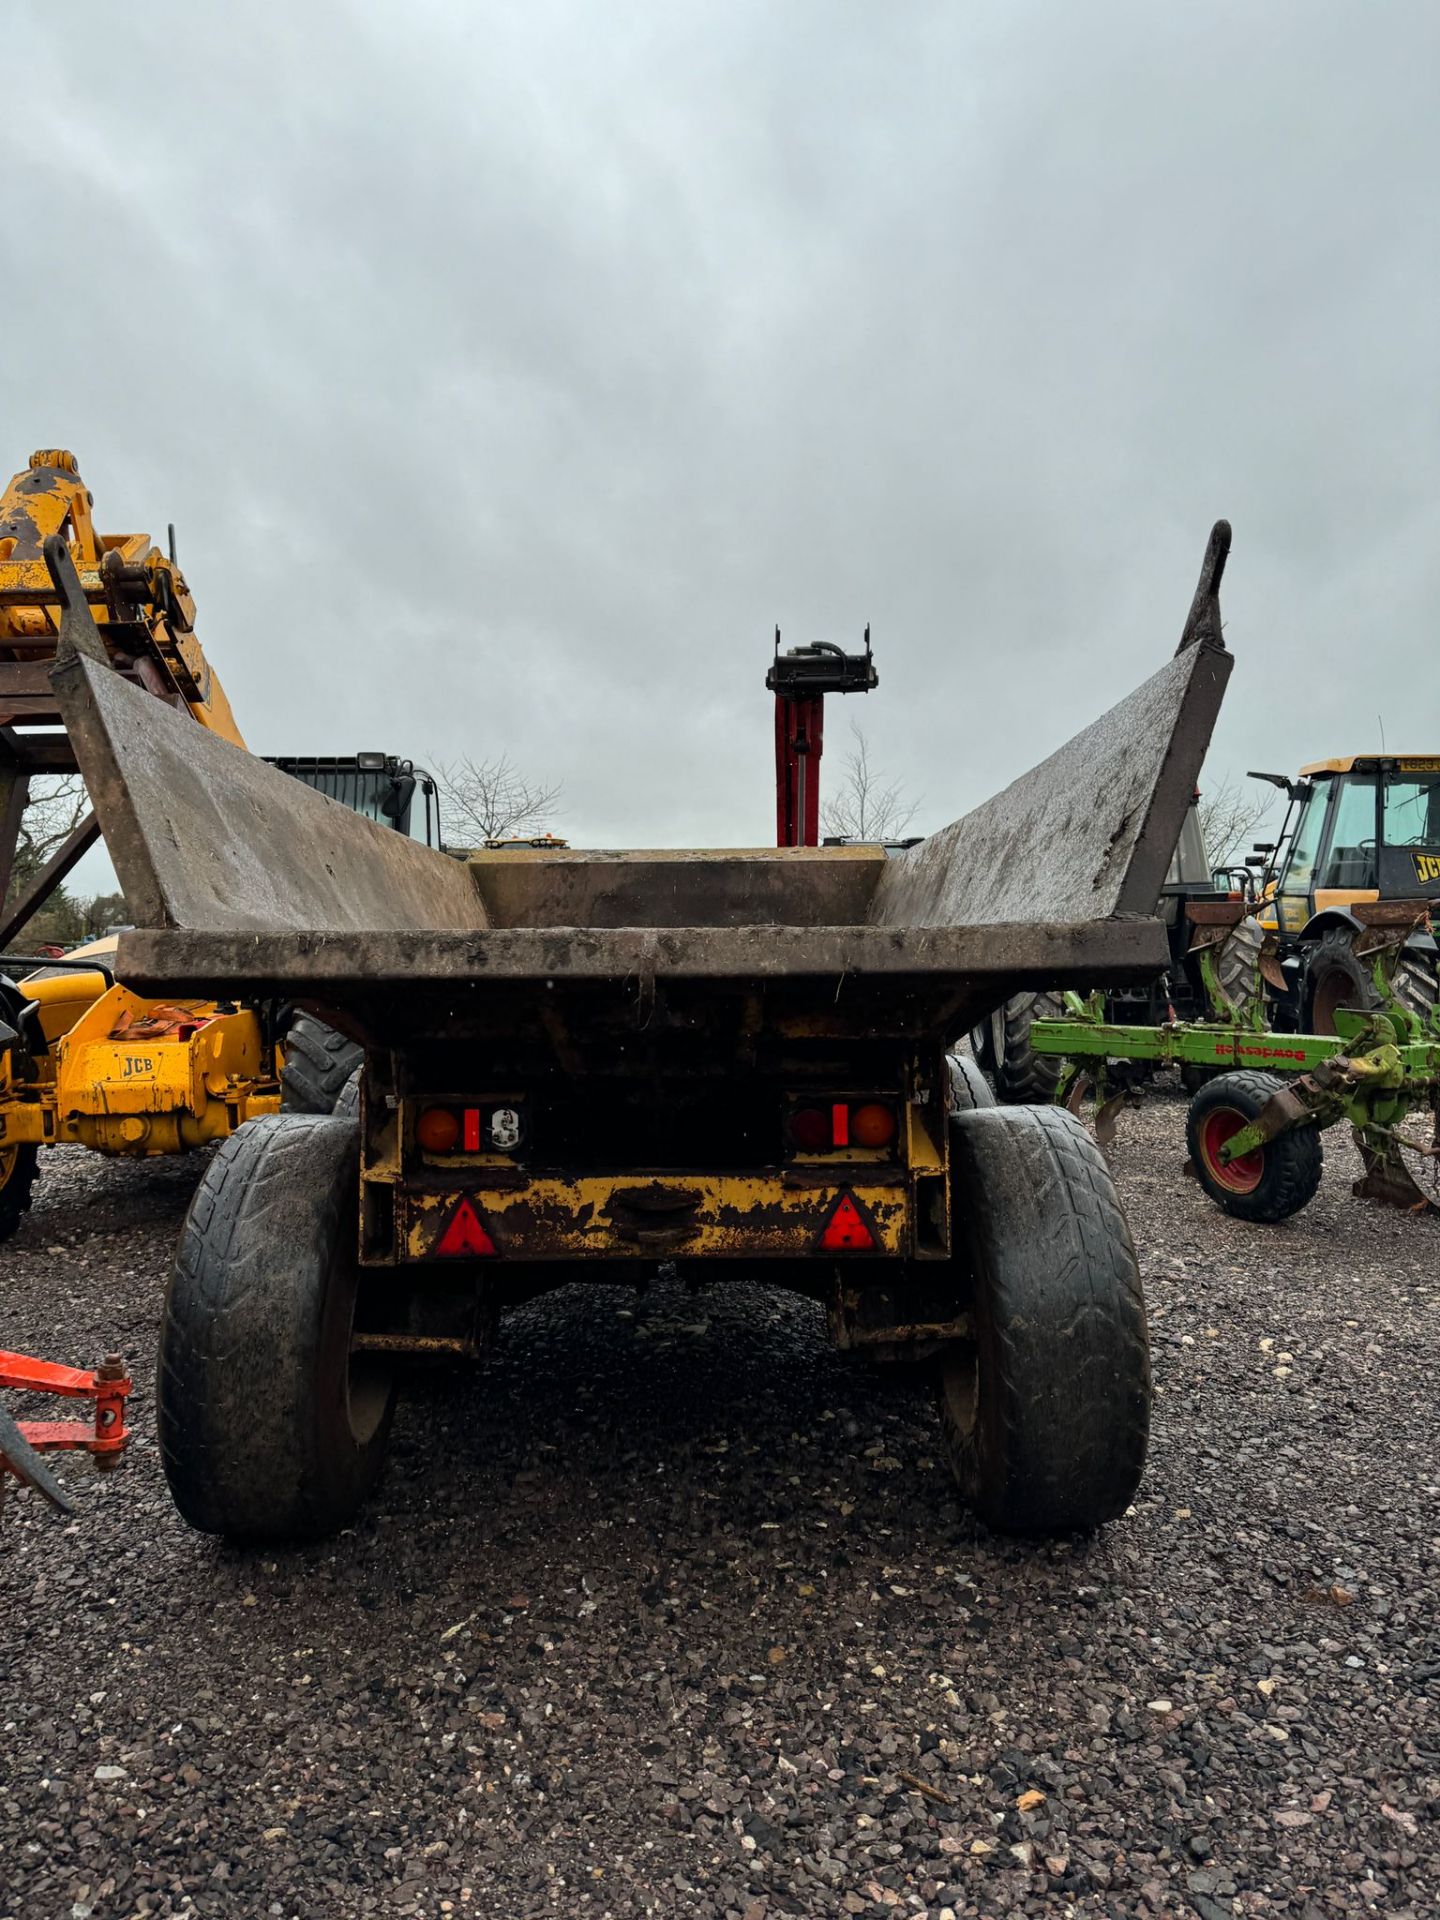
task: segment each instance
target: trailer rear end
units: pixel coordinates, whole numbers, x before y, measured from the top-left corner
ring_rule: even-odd
[[[699,1284],[757,1275],[820,1300],[839,1346],[933,1366],[950,1453],[964,1495],[992,1524],[1031,1532],[1094,1526],[1125,1509],[1143,1466],[1150,1393],[1143,1304],[1133,1251],[1104,1161],[1068,1113],[992,1106],[983,1080],[949,1052],[956,1038],[1025,986],[1144,983],[1166,965],[1166,932],[1152,912],[1229,676],[1216,599],[1229,535],[1217,526],[1178,653],[1126,700],[992,800],[915,846],[595,853],[505,849],[452,860],[350,814],[143,698],[87,652],[82,600],[56,673],[56,689],[140,931],[123,936],[118,966],[139,991],[281,998],[312,1010],[366,1050],[358,1116],[268,1118],[244,1129],[217,1154],[191,1209],[167,1303],[160,1390],[162,1448],[176,1501],[195,1525],[238,1536],[320,1533],[346,1520],[379,1473],[400,1361],[479,1354],[498,1311],[566,1280],[637,1280],[668,1264]]]

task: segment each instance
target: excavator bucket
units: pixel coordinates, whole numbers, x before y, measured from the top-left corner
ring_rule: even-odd
[[[915,846],[620,852],[498,850],[456,860],[361,819],[213,735],[119,678],[87,639],[84,595],[69,596],[53,686],[139,931],[122,936],[116,969],[127,983],[155,996],[219,990],[240,997],[277,995],[311,1008],[368,1045],[440,1045],[448,1035],[539,1023],[575,1065],[596,1031],[677,1052],[722,1028],[743,1047],[767,1026],[820,1037],[839,1022],[847,1033],[951,1039],[1022,988],[1140,983],[1166,965],[1166,937],[1152,911],[1197,779],[1232,663],[1219,635],[1218,587],[1230,536],[1217,525],[1178,653],[1143,685],[1000,794]],[[69,560],[60,541],[46,552],[59,587]]]

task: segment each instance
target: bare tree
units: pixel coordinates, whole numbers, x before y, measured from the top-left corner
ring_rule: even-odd
[[[900,838],[915,815],[919,803],[909,799],[901,782],[888,782],[871,763],[867,740],[862,730],[852,723],[853,746],[844,763],[844,773],[834,795],[821,801],[821,824],[825,837],[875,842]]]
[[[441,807],[448,837],[458,845],[471,845],[543,831],[550,813],[562,793],[562,784],[543,785],[529,781],[504,754],[484,761],[466,757],[450,763],[435,762],[441,789]]]
[[[1273,804],[1269,789],[1236,786],[1228,777],[1208,792],[1202,791],[1198,811],[1203,840],[1211,866],[1217,868],[1242,864],[1244,857],[1250,850],[1250,837],[1267,817]]]
[[[88,796],[79,774],[36,777],[20,820],[9,896],[17,896],[79,824],[88,809]]]

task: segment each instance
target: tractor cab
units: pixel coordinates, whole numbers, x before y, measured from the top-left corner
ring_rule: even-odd
[[[1266,775],[1287,788],[1291,801],[1275,861],[1273,902],[1262,919],[1282,934],[1300,935],[1317,915],[1380,899],[1440,899],[1440,756],[1350,756],[1307,765],[1297,781]]]
[[[1310,764],[1295,781],[1282,775],[1256,774],[1288,792],[1290,804],[1278,843],[1256,847],[1264,863],[1265,895],[1258,917],[1261,926],[1278,936],[1291,1013],[1305,1030],[1331,1034],[1337,1007],[1364,1010],[1376,1004],[1374,987],[1356,949],[1357,906],[1379,901],[1425,901],[1440,906],[1440,756],[1353,755]],[[1424,931],[1417,932],[1400,978],[1403,997],[1424,1017],[1435,1003],[1434,940]]]

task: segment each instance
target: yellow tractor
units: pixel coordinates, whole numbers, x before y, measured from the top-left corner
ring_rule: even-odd
[[[191,999],[155,1001],[133,994],[113,980],[113,937],[60,957],[11,953],[14,939],[100,835],[91,813],[0,911],[0,1241],[12,1234],[29,1205],[42,1147],[70,1142],[112,1154],[151,1155],[181,1152],[224,1138],[247,1120],[285,1106],[330,1112],[359,1064],[360,1049],[319,1021],[278,1006]],[[144,535],[100,535],[73,453],[42,449],[0,495],[0,903],[6,899],[32,778],[78,771],[75,754],[51,690],[50,671],[67,611],[61,589],[44,560],[43,542],[58,535],[68,549],[87,620],[93,620],[113,671],[239,748],[245,746],[228,701],[194,634],[195,606],[175,557],[173,527],[167,556]],[[276,761],[277,766],[344,805],[407,831],[417,785],[425,792],[428,840],[435,787],[429,777],[385,753]]]
[[[1420,923],[1425,905],[1440,906],[1440,755],[1381,754],[1336,757],[1306,765],[1297,777],[1251,772],[1286,793],[1290,804],[1277,843],[1257,843],[1251,865],[1262,869],[1263,898],[1257,912],[1260,926],[1276,938],[1285,985],[1281,1014],[1301,1031],[1334,1036],[1339,1008],[1369,1011],[1380,1003],[1368,939],[1355,908],[1376,902],[1415,902]],[[1418,924],[1395,967],[1390,987],[1411,1011],[1428,1020],[1437,1002],[1436,943],[1427,925]]]

